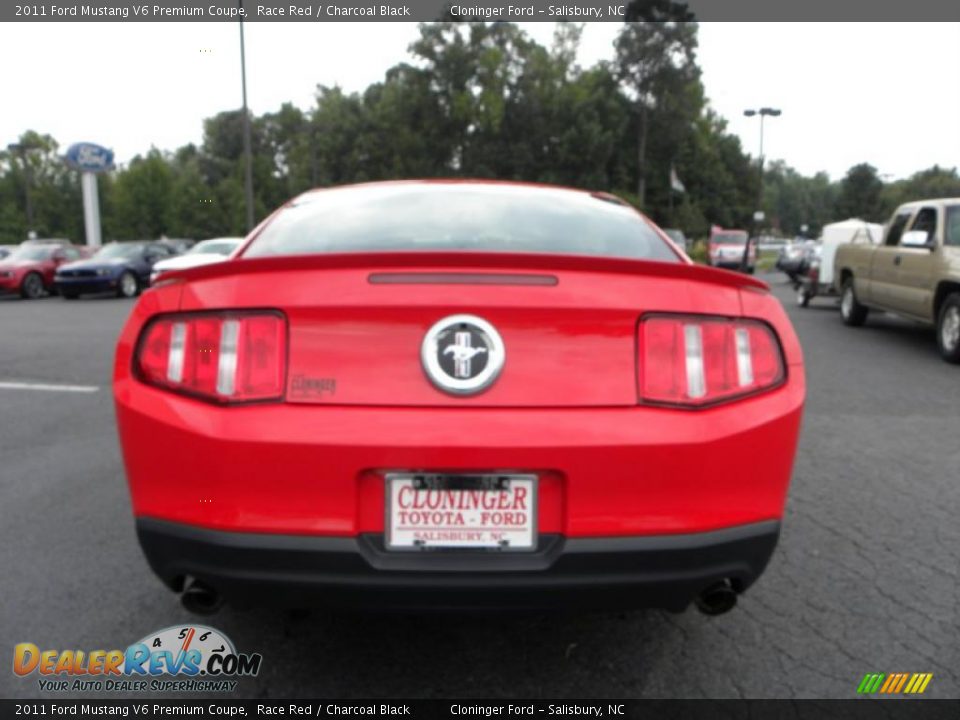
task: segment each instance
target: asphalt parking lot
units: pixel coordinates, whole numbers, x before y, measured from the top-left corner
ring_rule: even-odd
[[[892,317],[873,317],[861,330],[843,327],[833,302],[821,300],[801,311],[779,275],[767,276],[792,317],[806,353],[809,395],[802,437],[781,543],[767,572],[730,614],[710,619],[692,610],[680,616],[659,612],[510,617],[361,616],[226,609],[205,621],[227,633],[241,651],[264,654],[260,676],[241,681],[236,696],[278,699],[289,697],[446,697],[851,698],[866,672],[931,672],[928,697],[960,698],[960,369],[940,361],[932,333]],[[11,653],[14,643],[30,641],[44,648],[122,648],[159,628],[196,620],[149,572],[136,543],[115,432],[110,387],[113,343],[133,302],[114,299],[70,301],[48,298],[35,301],[0,299],[0,653]],[[40,697],[35,675],[24,680],[0,670],[0,697]],[[76,385],[72,393],[4,386],[19,382]]]

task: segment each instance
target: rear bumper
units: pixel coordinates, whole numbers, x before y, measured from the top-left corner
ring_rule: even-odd
[[[736,591],[744,591],[763,571],[775,547],[780,530],[778,521],[767,521],[701,533],[639,537],[565,538],[559,534],[541,535],[538,549],[532,553],[448,552],[391,553],[384,549],[382,534],[371,533],[350,537],[331,537],[224,532],[149,518],[137,519],[138,539],[154,572],[173,590],[181,590],[186,576],[201,580],[236,605],[300,607],[326,605],[388,609],[447,608],[612,608],[655,607],[681,611],[700,593],[718,581],[730,579]]]
[[[57,290],[63,292],[81,294],[91,294],[105,292],[117,289],[118,278],[110,276],[96,278],[90,277],[66,278],[57,278],[54,284]]]

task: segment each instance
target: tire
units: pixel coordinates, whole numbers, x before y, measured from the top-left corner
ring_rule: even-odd
[[[136,296],[139,291],[139,285],[135,275],[129,271],[124,271],[121,275],[118,281],[117,290],[118,297],[125,298],[131,298]]]
[[[807,290],[801,288],[798,290],[797,299],[797,303],[799,307],[803,308],[807,308],[812,297]]]
[[[960,291],[949,294],[941,306],[936,327],[937,331],[937,339],[941,357],[946,361],[953,364],[960,364]]]
[[[44,289],[43,281],[40,275],[32,271],[26,275],[21,283],[20,292],[21,296],[25,299],[36,299],[42,296]]]
[[[867,307],[859,303],[855,294],[853,278],[849,276],[844,282],[842,287],[841,300],[840,306],[842,319],[845,324],[852,327],[862,326],[866,320],[869,312]]]

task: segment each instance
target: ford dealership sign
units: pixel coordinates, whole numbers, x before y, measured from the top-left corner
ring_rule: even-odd
[[[112,168],[114,156],[112,150],[103,147],[92,143],[81,142],[71,145],[66,152],[66,160],[69,165],[83,172],[102,172]]]

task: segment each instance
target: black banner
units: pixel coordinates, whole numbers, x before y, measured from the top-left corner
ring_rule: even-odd
[[[526,0],[501,1],[485,0],[326,0],[165,0],[161,3],[141,0],[47,0],[36,2],[0,2],[0,21],[57,22],[221,22],[225,21],[292,22],[492,21],[533,22],[567,21],[612,22],[651,20],[743,21],[937,21],[960,20],[960,3],[940,0],[913,0],[909,3],[881,0],[725,0]]]
[[[454,720],[470,720],[540,718],[555,720],[631,719],[656,720],[760,720],[777,719],[818,720],[929,719],[957,720],[960,716],[960,701],[916,699],[902,699],[831,701],[801,700],[528,700],[322,700],[206,700],[202,699],[166,700],[123,700],[101,699],[69,700],[0,700],[0,718],[72,718],[76,717],[177,718],[365,718],[440,718]]]

